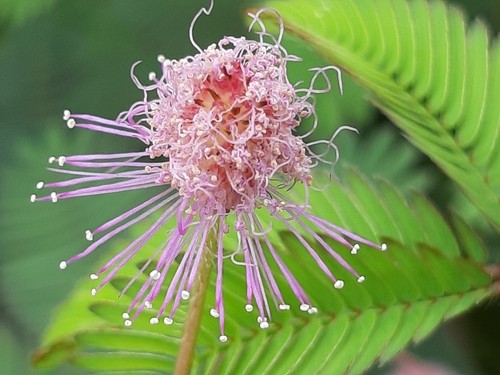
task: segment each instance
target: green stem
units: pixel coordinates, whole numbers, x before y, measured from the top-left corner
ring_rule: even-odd
[[[193,286],[193,293],[184,325],[184,330],[178,355],[174,375],[189,375],[192,367],[197,338],[199,332],[206,293],[208,288],[213,261],[212,256],[211,249],[214,243],[214,240],[213,237],[207,241],[207,245],[204,248],[198,271],[197,272],[197,278]]]

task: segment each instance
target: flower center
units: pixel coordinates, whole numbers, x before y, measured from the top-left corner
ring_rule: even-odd
[[[293,180],[310,181],[310,158],[306,155],[304,142],[291,133],[299,123],[298,118],[308,105],[297,97],[293,87],[285,80],[284,64],[277,55],[266,51],[248,51],[254,44],[245,40],[246,56],[233,49],[210,49],[194,57],[194,61],[172,61],[167,68],[166,80],[168,95],[159,99],[158,107],[150,122],[154,133],[152,151],[152,157],[163,155],[169,159],[164,165],[165,179],[184,196],[193,199],[197,210],[205,209],[210,213],[239,209],[250,210],[255,208],[259,200],[266,198],[266,187],[278,171],[288,181]]]

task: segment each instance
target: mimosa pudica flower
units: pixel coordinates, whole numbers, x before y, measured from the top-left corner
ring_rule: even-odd
[[[38,183],[37,188],[54,190],[45,196],[31,195],[31,201],[58,201],[63,199],[158,187],[164,187],[161,192],[149,196],[144,202],[85,234],[92,243],[82,252],[60,263],[61,269],[93,252],[103,244],[140,221],[154,216],[155,220],[150,228],[89,277],[100,282],[93,294],[110,281],[170,219],[176,219],[178,225],[166,233],[166,241],[143,267],[141,273],[154,264],[153,269],[123,316],[125,325],[129,326],[144,309],[156,308],[156,316],[150,319],[151,324],[163,323],[170,325],[181,302],[189,298],[208,239],[214,237],[217,249],[212,249],[216,271],[215,306],[208,312],[220,322],[220,341],[226,342],[223,294],[223,268],[225,259],[238,255],[244,260],[239,262],[246,275],[247,291],[246,311],[257,309],[259,327],[266,329],[271,319],[271,301],[278,310],[290,310],[267,260],[273,259],[296,297],[300,310],[314,314],[317,310],[268,237],[269,223],[262,223],[257,214],[259,210],[266,210],[271,218],[279,222],[297,238],[335,288],[343,288],[344,281],[335,277],[306,238],[313,239],[360,282],[365,280],[318,233],[333,239],[357,252],[361,244],[385,250],[385,245],[377,245],[310,213],[306,202],[296,203],[287,197],[286,190],[296,183],[302,184],[307,192],[313,181],[311,170],[325,160],[324,155],[315,155],[310,147],[321,142],[339,155],[332,140],[305,142],[317,125],[312,95],[331,90],[327,72],[333,69],[338,75],[341,90],[340,71],[335,67],[316,68],[309,88],[298,88],[287,80],[287,63],[301,60],[287,53],[281,43],[284,28],[280,21],[280,32],[278,38],[268,33],[260,18],[263,12],[275,10],[263,9],[252,15],[251,29],[258,25],[257,40],[227,37],[201,50],[192,37],[194,24],[201,13],[210,13],[211,8],[199,11],[190,28],[191,42],[199,53],[179,60],[169,60],[159,55],[160,74],[149,73],[150,84],[142,85],[132,71],[132,79],[145,96],[114,120],[63,111],[68,128],[79,128],[136,139],[145,145],[145,150],[134,152],[51,157],[48,162],[57,166],[50,171],[71,177],[60,182]],[[223,239],[231,230],[237,234],[238,246],[231,252],[223,248]],[[297,127],[308,118],[313,122],[312,130],[297,136]],[[314,82],[322,77],[328,85],[323,89],[314,89]],[[171,277],[165,293],[165,279],[170,272]],[[177,268],[171,265],[180,258]]]

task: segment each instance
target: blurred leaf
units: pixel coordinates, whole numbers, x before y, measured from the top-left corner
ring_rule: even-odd
[[[350,250],[331,243],[343,258],[367,278],[365,283],[359,284],[337,263],[318,250],[328,267],[346,283],[345,289],[335,290],[327,278],[317,271],[317,266],[297,239],[289,232],[273,227],[273,240],[282,253],[282,257],[309,295],[319,311],[316,315],[307,314],[294,307],[288,312],[273,311],[273,320],[269,329],[261,331],[256,322],[257,313],[245,313],[245,273],[241,266],[226,261],[224,276],[227,344],[222,344],[217,341],[218,321],[207,313],[213,303],[214,275],[199,336],[193,373],[219,374],[254,373],[284,374],[289,373],[306,374],[322,371],[329,374],[359,374],[379,358],[384,363],[412,342],[422,340],[443,321],[470,308],[489,295],[490,278],[480,267],[466,257],[470,251],[471,241],[462,247],[442,218],[423,197],[416,195],[409,205],[390,184],[380,182],[376,190],[357,171],[346,171],[346,185],[334,181],[324,192],[311,191],[311,204],[315,213],[376,241],[384,237],[393,237],[386,252],[364,249],[356,256],[350,255]],[[34,361],[39,366],[65,360],[95,371],[148,371],[158,373],[171,371],[177,352],[187,305],[183,303],[172,326],[149,324],[149,319],[156,315],[156,309],[146,310],[135,321],[131,328],[124,327],[121,316],[134,296],[134,291],[126,292],[117,303],[114,297],[138,271],[142,261],[125,265],[120,277],[100,290],[96,297],[91,297],[89,290],[96,282],[88,279],[81,282],[71,297],[60,309],[47,333],[44,345],[37,353]],[[153,242],[140,254],[145,260],[157,248]],[[271,264],[281,286],[287,285],[276,264]],[[286,302],[295,300],[291,291],[285,286],[283,292]],[[71,342],[74,349],[68,353],[60,348],[63,342]],[[293,189],[292,193],[299,199],[300,195]],[[435,225],[440,231],[428,230]],[[138,285],[147,277],[141,275]],[[162,243],[158,237],[154,242]]]
[[[335,73],[328,74],[333,86],[331,92],[315,96],[315,105],[319,121],[319,125],[315,132],[309,137],[312,139],[329,139],[339,125],[349,125],[359,128],[364,128],[371,124],[376,111],[374,107],[366,99],[366,90],[354,82],[350,76],[346,75],[342,76],[343,93],[341,94],[337,85],[337,78]],[[306,44],[301,40],[289,33],[284,35],[283,45],[289,53],[300,57],[302,61],[287,64],[287,75],[291,83],[302,82],[301,87],[307,86],[314,73],[311,69],[330,65],[330,63],[316,53]],[[297,131],[303,134],[309,130],[306,121],[303,121]],[[251,19],[247,17],[246,19],[247,23]],[[355,111],[351,110],[356,107]]]
[[[402,141],[401,137],[384,126],[379,125],[374,129],[368,132],[361,130],[359,135],[346,133],[339,134],[335,141],[340,153],[339,165],[354,165],[367,176],[381,177],[393,184],[397,185],[399,190],[404,194],[410,191],[419,191],[424,192],[430,190],[436,179],[435,172],[429,168],[421,165],[421,154],[412,145]],[[344,176],[345,168],[335,168],[335,173],[341,180]]]
[[[302,38],[321,55],[350,72],[362,85],[370,90],[374,102],[407,134],[410,141],[424,152],[452,179],[457,183],[470,199],[496,226],[500,226],[500,155],[498,142],[500,131],[500,115],[497,104],[500,100],[500,44],[495,40],[490,48],[485,26],[478,21],[468,27],[462,14],[440,1],[369,0],[323,1],[292,0],[288,1],[268,1],[267,5],[278,9],[283,17],[286,27]]]
[[[57,0],[32,1],[34,0],[2,0],[0,3],[0,24],[19,24],[51,7]]]
[[[25,334],[39,332],[47,323],[50,312],[56,303],[64,298],[71,286],[88,266],[89,262],[83,261],[75,267],[74,272],[68,273],[58,273],[58,265],[61,260],[85,245],[84,230],[121,212],[121,203],[118,199],[113,201],[105,197],[97,197],[91,201],[79,199],[51,204],[33,204],[29,202],[29,196],[36,191],[35,184],[41,180],[45,180],[48,154],[47,149],[65,154],[71,149],[75,152],[97,148],[112,148],[107,138],[94,139],[90,133],[74,133],[74,138],[66,139],[64,127],[51,128],[42,138],[16,143],[16,160],[9,164],[0,167],[0,171],[3,177],[0,181],[0,207],[2,211],[0,218],[1,245],[0,266],[2,299],[10,312],[26,330]],[[142,193],[133,192],[122,195],[122,199],[136,201]],[[104,205],[107,210],[101,210]]]
[[[9,330],[9,328],[2,324],[0,326],[0,344],[3,349],[0,353],[0,363],[2,363],[2,372],[6,374],[18,374],[23,373],[24,367],[19,359],[22,358],[22,354],[20,350],[20,347],[15,337],[14,333]]]

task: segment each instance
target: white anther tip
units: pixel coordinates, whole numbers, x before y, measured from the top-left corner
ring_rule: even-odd
[[[387,248],[387,244],[383,243],[382,245],[381,243],[381,249],[382,251],[386,251],[388,247]]]
[[[344,287],[344,281],[340,280],[338,280],[334,283],[334,287],[337,289],[340,289]]]
[[[71,112],[70,111],[66,109],[66,110],[63,111],[63,120],[67,121],[67,119],[68,121],[71,115]]]
[[[360,283],[364,282],[365,281],[365,277],[364,276],[360,276],[359,278],[358,276],[357,282]]]
[[[148,309],[152,309],[153,306],[151,302],[149,301],[145,301],[144,304],[145,308]]]
[[[57,193],[55,192],[53,192],[50,194],[51,200],[54,204],[55,203],[58,201]]]
[[[155,270],[154,270],[150,272],[150,276],[153,280],[157,280],[159,279],[161,275],[159,271]]]
[[[94,296],[97,294],[97,289],[96,288],[92,288],[91,291],[91,295]]]
[[[210,315],[215,318],[219,318],[220,316],[219,312],[217,310],[213,309],[210,310]]]
[[[188,300],[190,297],[190,293],[188,291],[184,290],[181,293],[181,298],[184,300]]]
[[[71,129],[75,128],[76,122],[74,119],[70,118],[71,119],[68,119],[66,123],[67,123],[67,127]]]
[[[127,327],[130,327],[132,325],[132,321],[128,319],[124,321],[124,325]]]
[[[286,310],[290,310],[290,305],[286,304],[281,304],[278,306],[280,310],[284,311]]]
[[[161,54],[157,56],[157,61],[161,63],[163,63],[166,59],[164,55]]]
[[[59,166],[62,166],[60,167],[64,166],[66,159],[66,157],[65,156],[61,156],[57,159],[58,161]]]
[[[57,159],[55,157],[51,156],[50,158],[49,156],[48,163],[50,164],[54,163]]]
[[[44,183],[45,182],[41,181],[37,183],[36,186],[37,189],[42,189],[44,185]]]
[[[251,304],[247,304],[246,306],[245,304],[245,310],[248,312],[252,312],[253,310],[253,306]]]
[[[93,234],[90,230],[86,230],[85,233],[85,237],[88,241],[92,241],[93,239]]]
[[[32,194],[30,197],[30,202],[33,203],[36,201],[37,197],[35,194]]]
[[[219,341],[223,343],[227,342],[228,338],[226,335],[220,335],[219,337]]]
[[[173,324],[173,320],[169,317],[165,317],[163,321],[165,325],[171,325]]]
[[[61,261],[59,265],[59,267],[62,271],[63,270],[67,268],[67,262],[65,261]]]
[[[357,255],[358,251],[360,248],[359,244],[355,244],[352,248],[351,250],[351,254],[355,255],[356,253]]]
[[[130,318],[130,315],[128,313],[124,312],[123,314],[122,312],[122,318],[126,320]]]
[[[151,71],[148,75],[148,79],[151,81],[154,81],[156,78],[156,73],[152,72]]]
[[[98,275],[93,273],[89,275],[89,278],[92,280],[96,280],[98,279]]]
[[[311,307],[307,304],[303,303],[304,304],[301,304],[299,308],[300,308],[301,311],[309,311],[307,310]]]
[[[154,317],[150,319],[150,324],[155,325],[159,323],[159,319],[155,317]]]
[[[318,310],[317,309],[316,307],[310,307],[312,308],[308,309],[308,313],[311,314],[316,314]]]
[[[269,323],[266,321],[264,321],[259,324],[259,325],[261,329],[267,329],[269,327]]]

